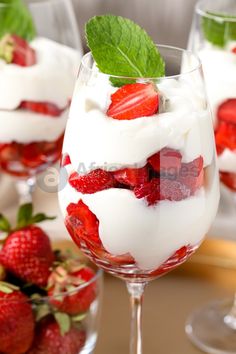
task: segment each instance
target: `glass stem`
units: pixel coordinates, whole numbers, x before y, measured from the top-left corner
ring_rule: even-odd
[[[236,330],[236,292],[234,295],[234,301],[231,309],[228,314],[224,317],[224,321],[226,325],[230,327],[231,329]]]
[[[127,281],[127,288],[130,296],[131,306],[131,325],[130,348],[130,354],[142,354],[142,307],[143,295],[145,287],[147,283],[146,282],[142,283],[136,283]]]
[[[36,178],[35,177],[31,177],[27,179],[20,179],[16,180],[16,187],[19,197],[19,201],[20,205],[27,203],[31,203],[32,201],[32,195],[35,188],[36,180]]]

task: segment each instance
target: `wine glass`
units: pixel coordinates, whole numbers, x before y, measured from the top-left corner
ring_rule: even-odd
[[[166,273],[184,262],[199,246],[215,217],[219,198],[218,172],[215,163],[214,139],[211,118],[207,105],[200,61],[191,52],[169,46],[159,46],[159,50],[166,63],[167,77],[146,79],[114,77],[98,72],[90,52],[83,57],[75,89],[64,140],[59,195],[60,206],[64,216],[65,224],[73,240],[84,253],[101,268],[125,281],[131,298],[132,313],[130,354],[142,354],[141,318],[143,293],[148,282]],[[112,117],[111,100],[115,100],[119,89],[110,84],[118,79],[123,92],[136,91],[149,92],[152,98],[145,107],[148,111],[153,110],[153,103],[159,105],[150,116],[119,120]],[[191,68],[185,71],[186,64],[191,63]],[[134,92],[133,102],[137,102]]]
[[[212,108],[216,143],[221,182],[231,190],[234,197],[236,189],[236,93],[235,89],[236,81],[236,1],[227,0],[217,1],[204,0],[197,3],[189,40],[189,49],[198,54],[202,62],[205,77],[207,93],[209,97],[209,102]],[[187,321],[186,327],[186,331],[190,339],[199,347],[203,350],[209,353],[214,353],[223,354],[236,352],[236,301],[230,300],[223,300],[214,302],[194,312]]]
[[[31,194],[34,188],[37,175],[52,165],[60,159],[64,133],[70,103],[78,67],[82,52],[79,34],[71,2],[67,0],[34,0],[28,1],[28,9],[21,0],[8,3],[3,0],[0,0],[0,45],[2,54],[0,49],[0,167],[3,172],[15,177],[16,185],[20,198],[21,203],[31,200]],[[10,58],[7,57],[7,50],[10,50]]]

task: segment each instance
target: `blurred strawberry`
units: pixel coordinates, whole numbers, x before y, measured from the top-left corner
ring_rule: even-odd
[[[0,58],[4,59],[7,63],[15,64],[20,66],[27,67],[36,64],[36,54],[34,49],[30,47],[29,43],[22,38],[14,34],[6,34],[0,41]]]
[[[61,109],[56,105],[52,103],[48,102],[40,102],[28,101],[24,101],[20,103],[19,109],[23,109],[34,112],[40,114],[44,115],[48,115],[52,117],[57,117],[61,115],[67,107]]]
[[[236,124],[236,99],[234,98],[224,101],[221,105],[220,105],[217,112],[217,116],[219,121],[224,121],[230,123]]]
[[[32,204],[25,204],[20,207],[17,220],[17,226],[15,229],[11,229],[10,224],[6,218],[2,215],[0,215],[0,230],[8,234],[4,241],[3,246],[0,252],[0,262],[10,273],[26,282],[34,284],[38,286],[46,286],[50,273],[50,269],[53,263],[54,257],[49,238],[45,232],[40,228],[33,224],[46,220],[55,219],[42,214],[42,213],[34,215],[33,214]]]
[[[31,345],[33,340],[35,323],[34,322],[34,318],[31,306],[29,299],[14,286],[8,283],[0,282],[0,352],[8,354],[23,354],[27,352]]]

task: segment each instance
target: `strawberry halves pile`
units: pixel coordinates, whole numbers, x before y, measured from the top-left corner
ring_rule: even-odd
[[[87,316],[90,306],[97,296],[97,284],[94,280],[80,290],[76,290],[79,286],[91,280],[96,275],[91,268],[72,256],[58,251],[53,252],[49,238],[45,232],[35,224],[43,220],[52,219],[41,213],[33,215],[32,204],[25,204],[19,209],[16,228],[12,230],[9,222],[4,216],[0,215],[0,229],[6,236],[0,249],[0,354],[40,354],[44,353],[51,354],[78,354],[85,344],[87,333],[83,320]]]

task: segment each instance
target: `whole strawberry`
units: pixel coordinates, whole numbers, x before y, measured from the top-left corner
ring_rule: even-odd
[[[49,278],[48,287],[48,294],[51,298],[50,299],[50,303],[55,308],[61,312],[64,312],[70,315],[76,315],[84,313],[88,311],[91,304],[96,297],[96,281],[93,281],[80,290],[76,290],[79,286],[91,280],[95,275],[94,271],[90,267],[83,265],[77,260],[70,259],[59,265],[51,274]],[[61,296],[59,295],[66,292],[70,292],[71,293]]]
[[[0,353],[7,354],[22,354],[26,352],[30,347],[33,341],[35,323],[33,314],[32,309],[27,297],[14,286],[0,281]]]
[[[17,226],[14,231],[12,230],[8,221],[4,216],[0,215],[0,230],[7,232],[7,236],[0,252],[0,262],[5,268],[9,272],[23,281],[29,283],[42,287],[47,285],[48,278],[50,274],[50,269],[54,260],[54,253],[53,253],[49,238],[45,232],[40,228],[34,225],[35,223],[50,219],[43,214],[37,214],[33,216],[32,204],[26,204],[21,206],[18,213]]]
[[[40,320],[36,327],[36,333],[35,338],[31,350],[26,354],[78,354],[83,347],[85,343],[86,337],[85,331],[73,324],[70,324],[68,329],[62,331],[62,329],[56,320],[53,315],[48,315]]]

